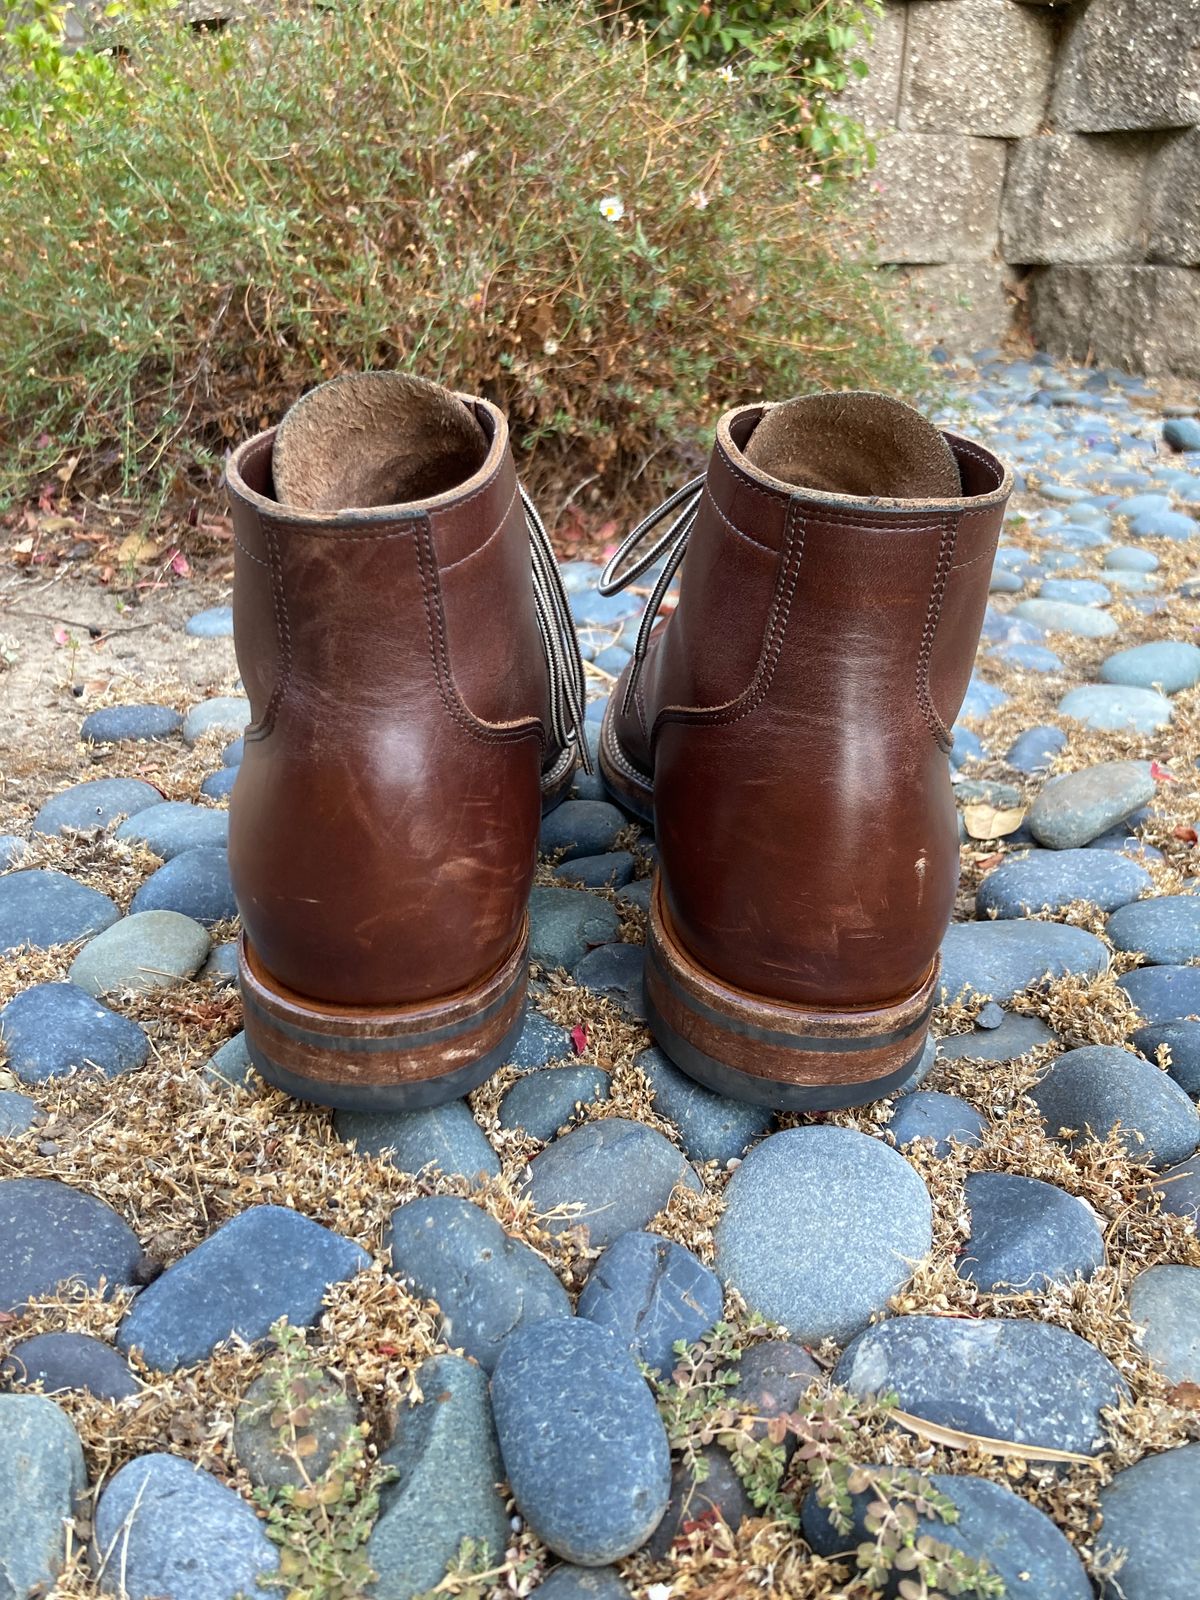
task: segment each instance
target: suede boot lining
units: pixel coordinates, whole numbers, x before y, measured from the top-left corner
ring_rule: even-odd
[[[424,500],[459,487],[479,470],[487,456],[490,442],[471,410],[452,392],[427,380],[400,373],[379,372],[344,376],[313,389],[291,407],[277,429],[271,457],[276,500],[297,509],[328,512],[375,506],[393,506]]]
[[[963,493],[958,465],[942,433],[909,405],[884,394],[857,391],[800,397],[767,408],[742,450],[746,460],[772,477],[800,488],[861,497],[923,500],[956,498]]]

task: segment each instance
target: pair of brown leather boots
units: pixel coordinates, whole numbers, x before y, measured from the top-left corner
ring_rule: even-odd
[[[648,1016],[659,1045],[681,1068],[714,1090],[778,1108],[819,1109],[863,1102],[900,1086],[922,1053],[958,877],[957,827],[946,753],[973,662],[1011,477],[992,455],[887,396],[849,392],[739,407],[723,416],[708,469],[632,532],[604,576],[610,590],[662,564],[633,657],[608,706],[599,741],[602,777],[619,804],[654,825],[659,849],[644,968]],[[504,417],[493,405],[402,374],[371,374],[322,385],[235,453],[227,470],[236,538],[235,637],[253,718],[232,799],[230,863],[244,928],[239,965],[249,1054],[265,1078],[304,1099],[365,1111],[421,1107],[465,1094],[510,1057],[525,1011],[529,902],[541,815],[563,798],[583,760],[584,676],[569,609],[545,531],[518,483]],[[679,601],[668,621],[653,628],[661,599],[681,568]]]

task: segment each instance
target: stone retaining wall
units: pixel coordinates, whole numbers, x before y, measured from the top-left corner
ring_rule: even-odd
[[[1200,55],[1200,0],[889,0],[867,56],[872,72],[843,95],[843,109],[864,120],[878,142],[878,166],[860,182],[859,206],[871,224],[879,260],[899,268],[910,284],[912,329],[953,348],[998,344],[1014,330],[1027,329],[1037,344],[1055,353],[1135,370],[1200,375]]]

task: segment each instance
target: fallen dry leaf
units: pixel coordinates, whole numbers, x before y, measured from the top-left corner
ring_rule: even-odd
[[[998,808],[984,801],[965,806],[963,813],[964,823],[968,834],[972,839],[981,840],[1002,838],[1017,831],[1024,819],[1026,812],[1024,807]]]

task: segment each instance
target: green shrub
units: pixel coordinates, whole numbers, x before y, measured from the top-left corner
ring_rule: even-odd
[[[76,456],[74,484],[123,492],[212,491],[224,449],[275,418],[306,386],[350,367],[404,367],[489,396],[509,412],[530,481],[559,494],[593,479],[589,493],[620,494],[639,473],[661,483],[677,470],[674,442],[693,439],[728,402],[855,382],[911,389],[917,363],[893,328],[884,291],[868,269],[845,259],[846,223],[784,135],[772,136],[738,87],[704,72],[677,83],[673,67],[637,37],[614,38],[592,19],[551,4],[503,8],[491,0],[332,0],[200,36],[160,15],[121,23],[122,63],[97,92],[54,98],[7,141],[0,209],[1,482],[8,490]]]
[[[793,129],[802,147],[814,158],[856,168],[873,163],[874,152],[861,126],[837,110],[836,97],[854,78],[866,76],[867,64],[857,52],[869,40],[873,23],[882,11],[881,0],[738,0],[718,6],[703,0],[614,0],[620,14],[646,25],[659,45],[672,47],[689,61],[707,67],[737,67],[767,107]]]

